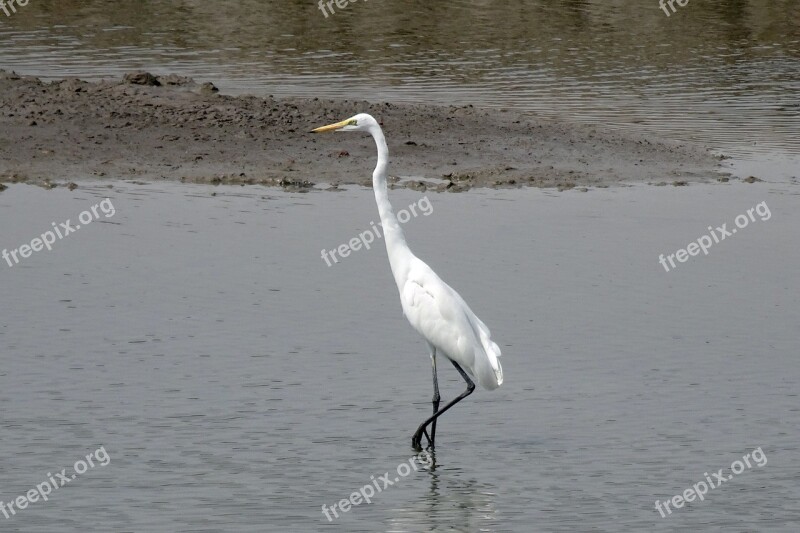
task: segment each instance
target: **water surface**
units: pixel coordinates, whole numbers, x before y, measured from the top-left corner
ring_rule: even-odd
[[[445,416],[439,427],[436,470],[412,473],[374,499],[330,523],[320,512],[411,457],[410,434],[430,409],[430,365],[424,344],[404,321],[383,249],[361,250],[329,268],[319,255],[368,229],[377,214],[369,189],[293,194],[258,188],[115,183],[111,188],[89,183],[74,191],[14,185],[0,195],[1,248],[14,248],[108,196],[117,210],[113,217],[89,225],[12,268],[0,263],[3,304],[0,314],[0,428],[0,500],[9,501],[103,444],[112,459],[107,467],[92,470],[0,526],[8,532],[97,531],[229,532],[298,531],[394,532],[463,531],[796,531],[798,514],[798,340],[798,184],[620,188],[586,193],[521,190],[428,195],[434,210],[405,224],[409,244],[469,301],[502,346],[506,383],[495,392],[478,391]],[[653,507],[761,446],[768,464],[747,470],[700,501],[662,519]],[[658,264],[658,254],[671,253],[764,200],[772,213],[669,273]],[[442,368],[443,396],[452,398],[464,387],[452,369]],[[420,200],[421,193],[397,189],[391,199],[399,208]]]

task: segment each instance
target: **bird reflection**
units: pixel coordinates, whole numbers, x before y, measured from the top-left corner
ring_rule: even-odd
[[[429,467],[420,470],[415,478],[420,480],[418,487],[418,496],[404,507],[391,510],[387,523],[387,531],[398,532],[424,531],[429,532],[435,531],[492,532],[497,530],[499,526],[495,501],[497,492],[495,486],[480,482],[471,472],[468,478],[463,478],[468,472],[457,466],[449,467],[437,462],[435,450],[429,449]],[[428,481],[424,481],[423,476],[428,476]]]

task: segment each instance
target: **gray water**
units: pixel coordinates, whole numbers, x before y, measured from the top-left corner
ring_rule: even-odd
[[[0,263],[3,309],[0,322],[0,500],[7,503],[103,445],[111,459],[10,518],[0,517],[1,531],[37,532],[490,531],[796,531],[800,523],[798,430],[798,263],[800,255],[797,183],[674,187],[633,187],[590,191],[476,190],[466,194],[428,194],[434,211],[404,225],[411,247],[458,290],[491,328],[504,353],[505,384],[494,392],[479,390],[444,416],[438,430],[434,469],[412,472],[373,498],[329,523],[320,509],[344,498],[412,457],[410,435],[430,409],[430,365],[424,344],[404,321],[383,248],[362,249],[329,268],[319,255],[368,229],[377,214],[369,189],[291,194],[269,189],[116,183],[110,188],[87,182],[74,191],[14,185],[0,195],[1,248],[14,249],[109,196],[116,210],[13,266]],[[657,257],[677,250],[761,202],[767,202],[772,217],[757,221],[667,273]],[[760,446],[767,459],[663,519],[654,507]],[[452,368],[440,365],[443,397],[450,399],[464,388]],[[419,200],[422,194],[404,189],[390,193],[398,209]]]
[[[324,97],[503,108],[557,120],[596,124],[648,137],[664,137],[701,143],[733,157],[735,172],[757,172],[760,178],[797,176],[800,158],[800,4],[795,0],[694,0],[667,17],[656,0],[542,0],[362,1],[325,16],[314,0],[232,0],[221,3],[192,1],[34,0],[11,17],[0,16],[0,67],[51,79],[72,76],[91,79],[114,76],[136,69],[180,73],[216,83],[224,92],[264,95]]]

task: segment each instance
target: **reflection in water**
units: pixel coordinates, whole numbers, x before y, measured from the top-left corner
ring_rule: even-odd
[[[312,0],[234,0],[223,4],[199,1],[144,0],[136,2],[61,0],[40,0],[27,6],[0,26],[0,66],[38,75],[94,77],[114,75],[136,68],[177,72],[213,81],[229,92],[333,97],[506,107],[561,119],[589,122],[685,140],[698,140],[736,155],[800,151],[800,105],[796,97],[800,82],[800,4],[795,0],[712,0],[693,2],[667,18],[656,1],[632,0],[481,0],[376,2],[353,5],[326,19]]]
[[[419,474],[429,476],[428,491],[420,491],[416,500],[405,507],[390,510],[386,519],[388,531],[400,532],[405,531],[472,531],[493,532],[500,523],[495,502],[497,492],[497,488],[478,481],[473,477],[465,478],[466,474],[462,467],[449,467],[438,464],[435,450],[429,450],[434,465]]]

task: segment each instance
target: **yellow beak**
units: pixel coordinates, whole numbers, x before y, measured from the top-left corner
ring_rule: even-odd
[[[334,131],[343,127],[347,125],[348,121],[347,119],[340,122],[316,128],[311,131],[313,133],[321,133],[325,132]]]

